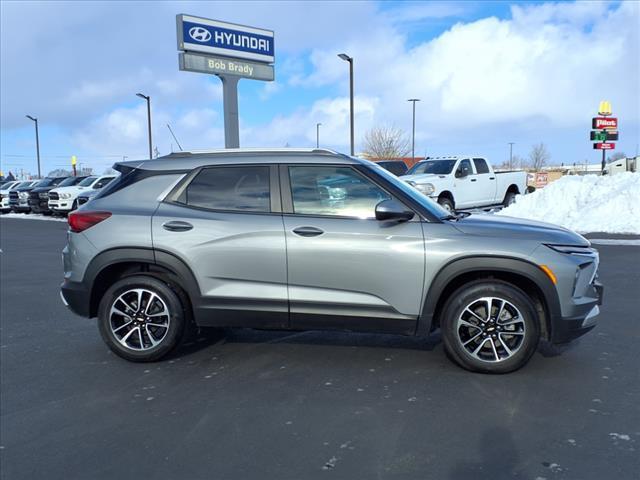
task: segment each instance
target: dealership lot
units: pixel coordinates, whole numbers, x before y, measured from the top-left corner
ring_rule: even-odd
[[[438,336],[426,340],[396,336],[309,332],[305,333],[238,330],[224,336],[212,333],[183,348],[166,361],[150,364],[129,364],[107,351],[94,322],[74,316],[60,302],[58,288],[62,276],[60,254],[65,241],[66,223],[0,218],[1,417],[0,461],[2,478],[60,478],[73,471],[73,478],[124,478],[143,475],[159,478],[479,478],[556,479],[636,478],[640,463],[640,374],[637,357],[640,334],[636,287],[640,282],[640,250],[637,246],[597,245],[601,255],[600,277],[605,286],[605,300],[597,329],[561,351],[543,345],[527,367],[510,375],[490,376],[467,373],[446,359]]]

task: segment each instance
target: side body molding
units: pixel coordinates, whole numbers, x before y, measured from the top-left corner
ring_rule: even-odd
[[[462,275],[476,272],[488,275],[495,274],[509,274],[524,277],[536,285],[544,297],[548,312],[548,328],[552,327],[557,319],[561,317],[560,305],[557,292],[554,285],[538,266],[528,261],[518,258],[495,256],[475,256],[463,257],[447,263],[435,276],[429,287],[418,323],[416,335],[421,336],[426,336],[431,332],[435,313],[442,294],[450,283]]]

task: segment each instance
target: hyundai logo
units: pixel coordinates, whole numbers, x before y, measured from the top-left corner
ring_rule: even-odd
[[[210,31],[202,27],[195,26],[189,29],[189,35],[193,40],[204,43],[210,40],[212,35],[211,35]]]

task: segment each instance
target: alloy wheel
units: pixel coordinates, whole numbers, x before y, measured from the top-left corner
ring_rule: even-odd
[[[169,330],[170,320],[170,312],[164,300],[157,294],[150,290],[141,288],[134,288],[126,291],[118,296],[111,306],[109,317],[111,332],[117,341],[126,348],[138,351],[143,351],[151,349],[159,345],[166,336]]]
[[[483,297],[475,300],[467,305],[459,316],[456,323],[456,338],[469,355],[484,362],[502,362],[510,358],[519,351],[524,342],[526,331],[525,321],[521,313],[515,305],[503,298],[495,297]]]

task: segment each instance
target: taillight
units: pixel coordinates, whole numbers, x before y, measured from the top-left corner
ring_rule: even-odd
[[[99,223],[108,218],[112,215],[111,212],[99,211],[77,211],[69,214],[68,221],[69,226],[72,232],[79,233]]]

